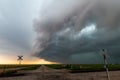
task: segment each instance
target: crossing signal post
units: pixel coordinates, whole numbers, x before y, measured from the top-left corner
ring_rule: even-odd
[[[21,61],[23,60],[23,56],[18,56],[18,59],[17,60],[19,61],[19,65],[21,65]]]
[[[109,72],[108,69],[107,58],[106,54],[105,49],[102,49],[102,53],[104,60],[104,67],[105,67],[108,80],[110,80]]]

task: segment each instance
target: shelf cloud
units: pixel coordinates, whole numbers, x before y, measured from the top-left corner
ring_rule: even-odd
[[[54,0],[49,0],[52,2],[47,3],[47,0],[43,5],[43,7],[38,18],[34,20],[34,29],[37,34],[36,33],[36,38],[33,45],[33,49],[34,55],[40,58],[47,59],[45,60],[63,63],[83,63],[80,61],[85,59],[89,61],[84,61],[82,62],[94,63],[95,61],[90,59],[96,59],[96,63],[101,62],[98,54],[100,54],[100,49],[104,48],[108,51],[108,55],[110,55],[112,60],[112,62],[117,62],[120,58],[120,48],[120,34],[119,36],[120,30],[120,4],[119,6],[120,1],[118,0],[60,0],[62,1]],[[84,59],[80,57],[84,55]],[[96,55],[98,56],[93,56]]]

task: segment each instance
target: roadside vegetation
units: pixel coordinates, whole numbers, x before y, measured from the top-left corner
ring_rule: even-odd
[[[104,65],[102,64],[53,64],[49,65],[44,65],[46,66],[53,69],[67,69],[70,73],[74,73],[87,72],[92,72],[105,71]],[[25,71],[34,70],[38,69],[41,65],[0,65],[0,77],[3,76],[10,76],[18,74],[18,71]],[[113,71],[120,70],[120,64],[109,64],[108,67],[109,71]]]
[[[9,65],[0,65],[0,69],[7,68],[5,69],[16,68],[20,68],[24,67],[37,66],[41,66],[39,65],[13,65],[7,64]]]
[[[66,69],[70,71],[72,73],[76,73],[79,72],[77,73],[82,72],[94,72],[101,71],[105,71],[104,65],[102,64],[66,64],[58,65],[60,64],[56,64],[54,65],[45,65],[47,66],[54,69]],[[108,67],[109,70],[112,71],[120,70],[120,65],[118,64],[109,64]]]
[[[20,75],[16,72],[24,70],[25,71],[31,70],[35,70],[41,66],[39,65],[0,65],[0,77],[9,76],[18,75]]]

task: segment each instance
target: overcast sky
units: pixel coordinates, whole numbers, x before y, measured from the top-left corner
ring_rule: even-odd
[[[34,19],[38,17],[40,12],[40,10],[44,0],[0,0],[0,56],[3,57],[1,56],[6,56],[6,57],[11,55],[12,56],[20,55],[24,54],[24,55],[28,54],[26,55],[31,55],[31,51],[32,45],[34,38],[34,34],[35,34],[33,30],[33,23]]]
[[[109,62],[114,63],[119,63],[120,58],[119,51],[120,53],[119,47],[120,49],[120,41],[119,43],[120,37],[119,33],[120,31],[120,14],[119,16],[120,11],[120,7],[119,5],[120,1],[116,0],[100,0],[102,1],[96,0],[0,0],[0,57],[4,56],[5,57],[6,55],[6,59],[10,54],[12,58],[12,56],[15,55],[14,59],[17,55],[30,55],[29,59],[30,61],[30,58],[35,57],[49,61],[63,63],[101,63],[103,62],[101,52],[101,48],[105,48],[107,52]]]

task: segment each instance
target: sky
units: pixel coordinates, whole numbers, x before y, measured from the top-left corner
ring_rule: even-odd
[[[88,63],[89,64],[94,63],[96,64],[103,63],[102,52],[100,51],[104,48],[106,51],[109,64],[110,63],[119,63],[120,57],[119,51],[120,45],[120,34],[119,36],[120,28],[120,14],[119,16],[120,10],[120,4],[119,6],[120,1],[118,0],[63,0],[0,0],[0,64],[6,63],[9,64],[14,63],[18,63],[17,60],[17,56],[19,55],[23,55],[24,57],[23,63],[33,63],[37,64],[48,63],[61,63],[80,64],[84,64]]]
[[[32,50],[31,52],[33,42],[34,40],[35,35],[33,27],[33,23],[35,18],[39,16],[40,11],[42,4],[44,0],[0,0],[0,64],[5,64],[3,63],[9,64],[16,63],[14,64],[18,63],[17,58],[18,55],[22,55],[24,56],[23,59],[24,59],[23,63],[44,63],[51,63],[49,62],[48,62],[43,59],[41,60],[33,56],[32,55]]]

